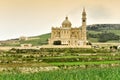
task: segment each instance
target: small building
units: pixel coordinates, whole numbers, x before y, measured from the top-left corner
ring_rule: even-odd
[[[32,44],[21,44],[21,47],[32,47]]]
[[[120,49],[120,45],[119,46],[118,44],[117,49]]]
[[[22,36],[18,39],[21,41],[25,41],[29,39],[28,38],[24,36]]]

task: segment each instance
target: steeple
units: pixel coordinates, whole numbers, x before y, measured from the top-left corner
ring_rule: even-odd
[[[68,20],[68,16],[66,16],[65,19]]]
[[[82,15],[86,15],[85,7],[84,6]]]
[[[83,9],[83,12],[85,12],[85,6]]]
[[[83,8],[82,17],[82,38],[84,41],[84,45],[86,45],[86,39],[87,41],[86,36],[86,22],[87,18],[86,17],[86,13],[85,8]]]
[[[84,25],[85,27],[86,23],[86,13],[85,8],[83,8],[82,17],[82,25]]]

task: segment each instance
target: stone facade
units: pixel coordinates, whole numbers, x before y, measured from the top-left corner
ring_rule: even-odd
[[[73,29],[72,24],[68,19],[68,18],[67,16],[63,22],[61,27],[52,27],[51,37],[48,41],[49,45],[63,45],[68,46],[66,45],[70,46],[68,45],[75,46],[82,46],[86,45],[87,40],[86,39],[86,14],[85,9],[83,9],[82,16],[82,26],[77,28],[75,26]]]

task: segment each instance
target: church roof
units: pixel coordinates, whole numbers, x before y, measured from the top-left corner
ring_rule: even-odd
[[[65,25],[69,25],[67,26],[66,27],[70,26],[68,27],[71,27],[72,24],[71,23],[68,19],[68,17],[66,17],[64,21],[62,23],[63,27]]]

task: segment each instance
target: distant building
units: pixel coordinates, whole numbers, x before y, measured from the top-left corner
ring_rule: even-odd
[[[22,36],[18,39],[21,41],[23,40],[24,41],[28,40],[28,38],[24,36]]]
[[[120,45],[119,46],[118,44],[117,49],[120,49]]]
[[[32,44],[21,44],[21,47],[32,47]]]
[[[82,16],[82,26],[77,28],[75,26],[73,29],[72,24],[69,20],[67,16],[63,22],[61,27],[52,27],[51,37],[48,42],[50,46],[51,45],[69,45],[76,46],[74,45],[78,46],[82,46],[86,45],[87,41],[86,30],[86,21],[87,17],[86,19],[86,13],[85,9],[83,9]]]

